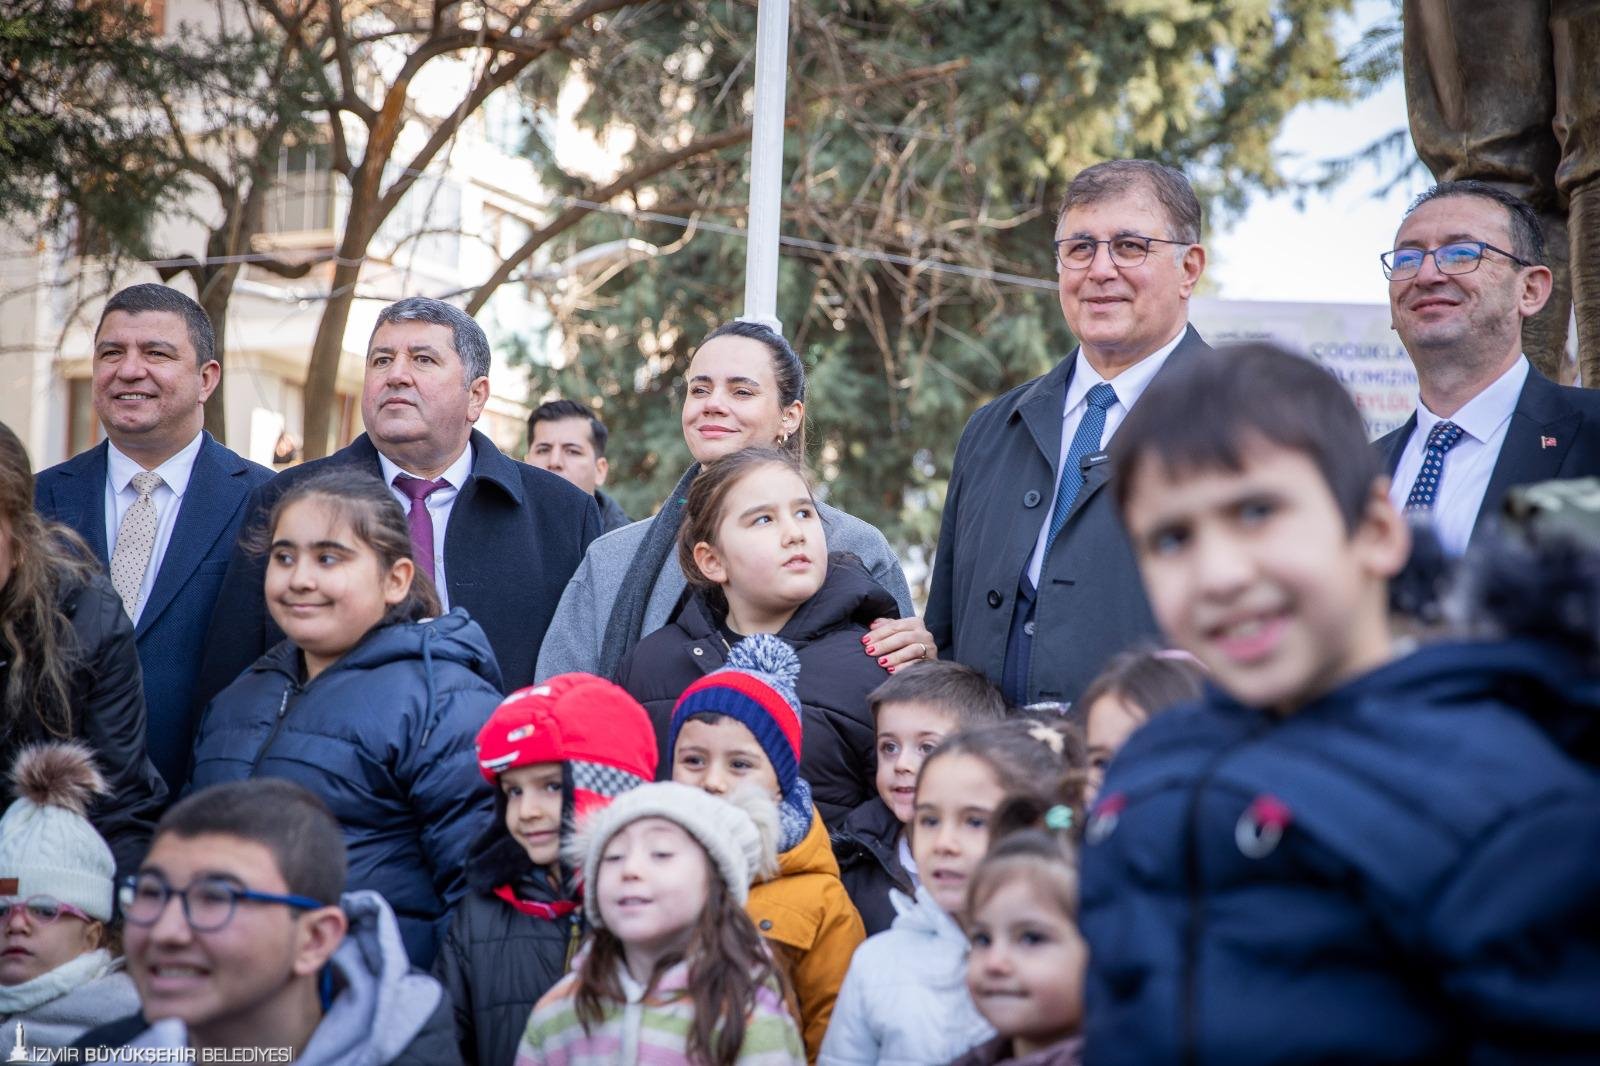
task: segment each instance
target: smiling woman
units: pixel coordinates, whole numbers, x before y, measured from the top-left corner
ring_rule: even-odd
[[[681,419],[685,443],[694,460],[656,515],[596,539],[566,589],[540,649],[536,678],[577,671],[618,678],[622,660],[641,639],[668,623],[688,583],[674,549],[685,499],[702,465],[749,447],[779,448],[801,458],[804,453],[805,369],[797,353],[780,335],[764,325],[736,320],[718,327],[699,345],[687,369]],[[913,614],[909,590],[899,563],[880,530],[820,501],[815,510],[830,547],[857,555],[874,581],[890,592],[900,617]],[[880,653],[894,658],[889,665],[916,658],[916,642],[932,647],[932,635],[905,631]]]

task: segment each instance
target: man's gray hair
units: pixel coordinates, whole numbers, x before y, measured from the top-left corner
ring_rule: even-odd
[[[474,380],[488,375],[491,361],[490,347],[485,333],[472,317],[453,305],[433,298],[417,296],[402,299],[384,308],[379,314],[374,327],[374,337],[379,327],[396,322],[421,322],[449,327],[452,331],[454,349],[464,365],[466,386]]]
[[[1093,165],[1078,173],[1069,186],[1058,216],[1058,223],[1072,208],[1106,201],[1140,189],[1148,189],[1166,212],[1172,227],[1170,238],[1183,243],[1198,244],[1201,238],[1202,216],[1200,204],[1188,180],[1182,172],[1154,161],[1142,159],[1110,160]]]

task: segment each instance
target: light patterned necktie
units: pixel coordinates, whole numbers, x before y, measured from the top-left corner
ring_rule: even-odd
[[[118,532],[110,569],[113,586],[120,596],[130,618],[134,617],[140,604],[140,591],[154,548],[159,522],[159,515],[151,497],[154,491],[163,484],[163,479],[156,473],[146,471],[133,475],[131,482],[139,497],[127,511]]]

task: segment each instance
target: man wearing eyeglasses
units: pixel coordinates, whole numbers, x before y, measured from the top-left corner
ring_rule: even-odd
[[[1391,499],[1412,517],[1429,522],[1447,554],[1459,556],[1516,484],[1600,474],[1600,393],[1560,386],[1533,370],[1522,349],[1522,324],[1545,305],[1552,287],[1538,214],[1525,202],[1493,185],[1466,180],[1439,184],[1417,198],[1402,221],[1393,250],[1380,257],[1389,286],[1393,325],[1416,367],[1420,394],[1416,412],[1404,426],[1378,441],[1392,472]]]
[[[130,1048],[121,1061],[295,1062],[299,1066],[328,1066],[358,1062],[379,1066],[462,1066],[448,1001],[434,978],[412,972],[394,915],[382,897],[372,892],[342,893],[346,876],[345,846],[337,822],[318,798],[292,781],[264,778],[215,786],[187,796],[163,816],[145,862],[120,888],[128,970],[139,992],[141,1012],[91,1031],[73,1046],[82,1049]]]
[[[1208,347],[1187,321],[1190,296],[1204,269],[1200,206],[1185,176],[1170,168],[1145,160],[1116,160],[1091,166],[1073,178],[1054,234],[1060,306],[1080,346],[1045,375],[1017,388],[975,412],[958,443],[947,493],[925,623],[947,655],[986,673],[1015,705],[1073,700],[1110,656],[1157,632],[1124,530],[1103,488],[1112,471],[1105,451],[1113,434],[1152,380],[1171,361]]]

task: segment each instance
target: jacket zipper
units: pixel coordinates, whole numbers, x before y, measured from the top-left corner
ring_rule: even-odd
[[[285,688],[272,729],[252,764],[250,777],[254,778],[257,774],[264,759],[282,728],[286,715],[291,695],[297,695],[301,690],[299,685],[291,681]]]
[[[1198,965],[1202,904],[1199,840],[1201,829],[1201,796],[1223,761],[1242,747],[1256,740],[1272,723],[1263,721],[1249,730],[1234,742],[1215,754],[1197,778],[1191,792],[1185,819],[1187,827],[1184,851],[1188,919],[1185,935],[1182,1017],[1183,1044],[1180,1055],[1186,1066],[1195,1066],[1199,1062],[1198,1045]]]

